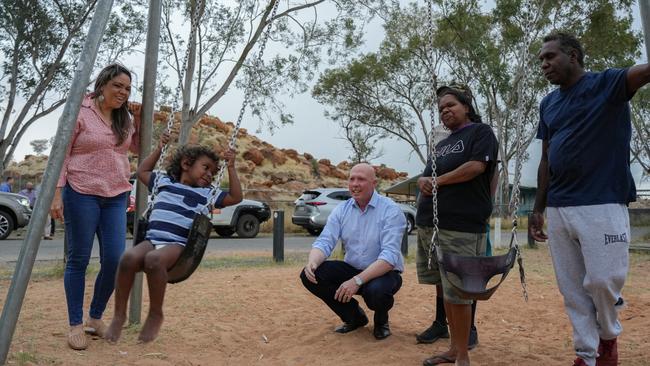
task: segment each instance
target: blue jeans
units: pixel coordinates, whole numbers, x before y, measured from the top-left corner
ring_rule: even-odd
[[[100,249],[100,270],[95,281],[94,292],[89,314],[92,318],[100,319],[106,307],[108,301],[114,289],[116,270],[121,256],[125,249],[126,235],[126,212],[128,191],[113,197],[103,197],[78,193],[67,184],[62,191],[62,196],[64,207],[65,231],[68,248],[67,253],[67,262],[64,275],[64,284],[68,309],[69,322],[71,326],[83,323],[83,308],[86,270],[89,262],[93,245],[95,234],[97,235]]]

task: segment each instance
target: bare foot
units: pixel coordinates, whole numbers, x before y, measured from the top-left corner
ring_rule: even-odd
[[[155,314],[149,313],[142,329],[138,338],[138,340],[145,343],[153,341],[157,336],[161,326],[163,322],[163,314]]]
[[[126,315],[115,315],[112,320],[109,326],[104,335],[104,338],[108,341],[112,343],[117,342],[120,338],[123,325],[126,319]]]
[[[464,354],[462,355],[456,355],[458,356],[456,359],[455,366],[470,366],[470,361],[469,356],[468,354]]]

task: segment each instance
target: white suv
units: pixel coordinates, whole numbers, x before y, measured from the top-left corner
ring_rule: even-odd
[[[268,220],[271,216],[271,212],[269,206],[265,203],[253,200],[244,199],[238,204],[220,209],[216,209],[210,214],[212,224],[216,233],[223,237],[229,237],[236,233],[239,237],[246,238],[251,238],[256,237],[259,232],[260,224]],[[133,186],[129,199],[129,204],[127,208],[127,228],[133,234],[133,224],[134,220],[136,189],[137,185],[132,182]]]
[[[271,216],[271,212],[269,206],[265,203],[253,200],[245,199],[236,205],[230,206],[220,209],[214,210],[212,214],[211,221],[216,232],[223,237],[230,237],[236,232],[239,237],[246,238],[253,238],[258,234],[261,223],[267,221]]]

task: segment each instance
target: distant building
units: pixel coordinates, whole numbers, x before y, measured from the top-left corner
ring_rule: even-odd
[[[399,195],[408,196],[410,200],[415,201],[418,194],[419,194],[419,190],[417,186],[417,181],[421,174],[417,174],[419,175],[414,176],[387,188],[382,191],[387,195]]]

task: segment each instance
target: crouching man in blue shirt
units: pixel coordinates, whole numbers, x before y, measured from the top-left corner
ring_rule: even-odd
[[[307,263],[300,276],[305,287],[322,300],[341,318],[344,324],[334,330],[339,333],[347,333],[367,324],[369,320],[353,295],[361,295],[369,309],[374,310],[374,337],[379,340],[387,338],[391,334],[388,321],[388,313],[394,303],[394,296],[402,285],[401,273],[404,268],[400,247],[406,224],[405,217],[398,205],[388,198],[380,195],[375,191],[377,181],[373,167],[367,164],[358,164],[351,169],[348,184],[352,198],[340,204],[332,211],[322,232],[314,243]],[[346,255],[343,261],[333,260],[325,261],[331,254],[340,238]]]

